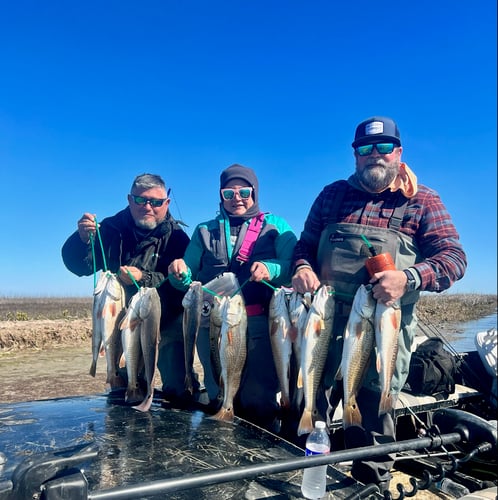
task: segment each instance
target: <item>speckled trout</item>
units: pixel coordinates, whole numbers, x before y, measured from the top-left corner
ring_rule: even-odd
[[[355,425],[360,427],[362,423],[362,417],[357,404],[356,397],[369,364],[374,347],[375,336],[374,331],[374,319],[376,302],[372,295],[371,288],[361,285],[355,295],[344,334],[343,349],[341,364],[337,378],[343,380],[344,400],[343,428]]]
[[[185,390],[192,395],[194,391],[192,378],[196,340],[199,330],[201,319],[201,315],[203,303],[203,296],[202,283],[198,281],[193,281],[190,286],[183,299],[182,304],[184,308],[183,317],[183,331],[184,343],[185,365]]]
[[[386,413],[390,412],[394,406],[395,400],[391,392],[391,382],[394,372],[398,350],[399,335],[401,323],[401,311],[399,303],[396,303],[392,306],[388,306],[382,303],[378,302],[376,307],[375,316],[375,342],[377,350],[376,366],[380,381],[381,397],[379,407],[379,416]]]
[[[143,287],[138,290],[132,298],[120,326],[122,334],[124,356],[128,379],[128,383],[125,400],[129,403],[136,403],[142,399],[141,403],[133,407],[141,411],[149,411],[153,397],[155,373],[157,364],[158,346],[160,331],[161,302],[156,288]],[[144,397],[139,382],[138,378],[143,366],[146,385],[146,393]]]
[[[101,273],[94,290],[93,299],[92,326],[92,362],[89,373],[95,378],[97,361],[101,352],[105,353],[107,368],[107,377],[106,381],[112,389],[126,386],[125,382],[118,374],[118,365],[122,352],[121,333],[119,329],[119,324],[125,313],[125,294],[124,289],[116,275],[108,271]]]
[[[292,332],[292,327],[288,311],[285,288],[278,288],[274,292],[270,301],[269,308],[269,326],[270,340],[275,366],[280,387],[281,401],[281,406],[285,409],[290,408],[290,393],[289,391],[290,365],[292,350],[292,340],[291,336]]]
[[[335,303],[332,286],[322,285],[315,294],[308,315],[307,322],[303,339],[301,369],[304,393],[305,405],[297,431],[298,435],[309,433],[313,430],[313,418],[316,408],[316,396],[328,352],[329,344],[332,332]]]
[[[240,293],[232,297],[215,298],[215,300],[221,300],[221,314],[222,322],[220,334],[220,346],[221,376],[223,384],[224,394],[223,404],[220,410],[212,417],[219,420],[232,421],[234,416],[233,402],[235,395],[239,389],[242,371],[245,363],[247,350],[246,344],[247,326],[247,316],[244,302]]]

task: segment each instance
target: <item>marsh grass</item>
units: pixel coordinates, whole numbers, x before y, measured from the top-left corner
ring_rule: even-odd
[[[92,312],[92,298],[84,297],[64,298],[58,297],[38,298],[40,297],[32,298],[28,297],[24,298],[18,298],[0,297],[0,321],[22,321],[37,320],[82,319],[91,318]]]
[[[497,295],[489,294],[446,294],[422,294],[417,309],[419,318],[431,324],[440,324],[466,322],[482,318],[497,311]],[[92,298],[86,297],[65,298],[59,297],[39,298],[18,298],[0,297],[0,321],[14,321],[74,319],[82,319],[91,318],[92,312]]]

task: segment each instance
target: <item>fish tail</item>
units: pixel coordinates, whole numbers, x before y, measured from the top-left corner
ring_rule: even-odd
[[[97,376],[96,375],[96,364],[97,364],[96,360],[93,360],[91,364],[90,371],[89,369],[89,374],[93,377]]]
[[[146,412],[150,409],[153,399],[153,395],[151,394],[146,396],[140,405],[134,406],[131,408],[138,410],[142,412]]]
[[[393,398],[390,392],[383,392],[381,395],[379,406],[378,416],[388,413],[393,410]]]
[[[143,400],[143,394],[139,387],[131,389],[129,387],[126,392],[125,398],[125,402],[130,403],[135,403]]]
[[[211,418],[222,421],[232,422],[234,418],[234,413],[233,408],[225,408],[223,407]]]
[[[362,426],[362,416],[356,401],[356,397],[352,396],[349,401],[347,405],[344,406],[343,427],[345,428],[353,426]]]
[[[305,434],[311,433],[313,429],[312,414],[310,410],[304,409],[300,420],[297,432],[298,436]]]

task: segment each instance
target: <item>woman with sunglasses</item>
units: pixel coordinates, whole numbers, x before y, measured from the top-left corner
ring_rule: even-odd
[[[172,260],[182,257],[189,242],[189,237],[169,213],[169,199],[164,181],[160,176],[152,174],[137,175],[133,182],[128,197],[128,206],[114,215],[98,222],[98,234],[95,214],[85,212],[78,222],[78,229],[67,239],[62,248],[62,257],[65,265],[70,271],[79,276],[88,276],[99,270],[108,270],[118,275],[125,288],[127,298],[126,303],[137,290],[135,283],[142,287],[157,287],[161,302],[161,338],[158,361],[158,366],[161,376],[164,397],[174,403],[183,404],[185,369],[185,364],[178,361],[183,359],[184,347],[181,326],[183,308],[182,303],[183,293],[174,288],[166,280],[168,266]],[[126,379],[126,371],[122,369],[122,377]]]
[[[241,292],[245,302],[248,318],[248,350],[239,390],[234,403],[235,414],[272,431],[278,430],[278,406],[276,398],[279,386],[270,343],[268,320],[268,306],[273,292],[263,280],[275,287],[290,284],[291,260],[296,238],[287,221],[273,214],[261,212],[258,201],[258,179],[252,169],[235,164],[222,171],[220,178],[220,210],[216,218],[197,226],[183,258],[172,262],[169,268],[169,277],[172,284],[183,290],[187,289],[193,279],[205,284],[225,272],[233,272],[242,286]],[[217,397],[219,393],[218,381],[213,379],[209,351],[209,332],[206,326],[199,331],[197,345],[199,356],[204,369],[204,381],[211,404],[210,410],[214,412],[221,403]],[[259,216],[262,223],[251,251],[247,252],[245,243],[250,226]]]

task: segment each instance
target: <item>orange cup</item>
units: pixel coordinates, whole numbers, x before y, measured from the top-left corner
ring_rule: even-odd
[[[371,277],[378,272],[389,270],[396,270],[396,268],[393,260],[391,254],[386,252],[372,257],[367,258],[365,265],[370,276]]]

